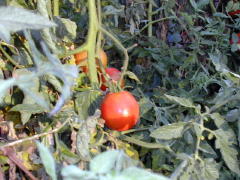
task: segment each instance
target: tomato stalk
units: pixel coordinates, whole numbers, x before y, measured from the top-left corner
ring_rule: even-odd
[[[16,67],[19,68],[24,68],[24,66],[22,65],[20,65],[16,62],[15,61],[4,49],[2,46],[3,42],[0,42],[0,52],[2,52],[5,57],[6,57],[8,61]]]
[[[115,44],[119,47],[124,54],[125,59],[124,60],[122,70],[121,76],[118,82],[118,86],[120,87],[120,83],[121,83],[123,79],[128,66],[129,60],[128,52],[126,48],[123,46],[121,42],[110,33],[106,30],[104,28],[100,27],[100,30],[107,36],[112,39]]]
[[[148,22],[152,22],[152,5],[151,1],[149,1],[148,12]],[[152,24],[149,24],[148,29],[148,37],[152,37]]]
[[[98,27],[98,20],[97,16],[95,0],[88,0],[89,21],[89,28],[87,38],[88,49],[87,47],[88,55],[88,62],[89,72],[89,76],[91,83],[92,86],[96,86],[97,83],[98,85],[97,68],[96,70],[95,55],[95,47],[97,37]]]
[[[55,16],[59,16],[59,0],[53,0],[53,15]]]
[[[101,10],[101,1],[99,0],[97,0],[97,8],[98,22],[99,27],[103,26],[102,25],[102,21],[101,14],[102,13]],[[100,31],[98,31],[97,38],[97,44],[96,48],[97,54],[100,54],[101,46],[102,36],[102,32]]]

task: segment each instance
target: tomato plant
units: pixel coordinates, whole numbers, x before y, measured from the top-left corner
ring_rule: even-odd
[[[102,117],[105,121],[106,126],[111,129],[119,131],[122,131],[127,130],[133,127],[137,122],[139,118],[139,112],[140,112],[138,103],[132,94],[126,91],[123,91],[115,93],[110,93],[106,95],[102,102],[101,107],[101,113]]]
[[[120,80],[121,74],[121,73],[118,69],[111,67],[105,69],[107,76],[108,74],[110,78],[113,83],[117,83],[118,80]],[[106,81],[104,77],[102,76],[101,75],[102,83],[103,83],[101,87],[101,90],[105,91],[106,90],[108,86],[106,85]],[[124,80],[122,80],[120,85],[121,87],[122,88],[123,88],[125,84]]]
[[[87,51],[82,51],[74,55],[75,59],[75,61],[76,65],[80,65],[83,72],[87,73],[88,72],[88,68],[87,61],[88,55]],[[104,67],[106,67],[108,62],[107,54],[104,52],[105,51],[101,49],[100,52],[100,56],[99,54],[101,62],[102,63]],[[99,61],[96,57],[96,64],[99,65]]]

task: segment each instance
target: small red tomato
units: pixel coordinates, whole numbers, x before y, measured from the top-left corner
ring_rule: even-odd
[[[106,126],[111,129],[119,131],[124,131],[129,129],[133,127],[137,122],[139,118],[139,112],[140,112],[138,103],[132,94],[126,91],[122,91],[120,92],[107,94],[103,100],[101,106],[101,115],[102,117],[105,121]]]
[[[121,73],[118,69],[110,67],[105,69],[107,76],[108,74],[110,78],[114,83],[118,83],[117,82],[120,78],[121,77]],[[102,83],[103,83],[101,87],[101,90],[106,91],[107,87],[105,78],[102,76]],[[125,83],[124,84],[124,80],[122,80],[121,83],[121,88],[123,88]]]
[[[234,16],[238,14],[240,14],[240,10],[237,10],[233,11],[227,13],[231,16]]]

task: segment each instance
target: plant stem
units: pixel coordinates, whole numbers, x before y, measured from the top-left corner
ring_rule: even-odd
[[[200,129],[200,133],[201,135],[197,135],[197,139],[195,152],[194,155],[195,159],[198,159],[199,154],[199,150],[201,139],[201,137],[204,130],[203,119],[202,115],[200,118],[200,123],[198,125]]]
[[[6,144],[1,146],[0,147],[0,151],[3,147],[4,148],[17,145],[27,141],[31,141],[39,138],[43,136],[44,136],[58,132],[59,130],[66,126],[69,121],[69,119],[67,119],[62,125],[50,131],[34,135],[34,136],[29,137],[22,139],[17,140]]]
[[[4,55],[5,57],[6,55],[6,57],[10,63],[17,67],[18,68],[24,68],[24,66],[20,65],[14,61],[10,55],[4,50],[1,44],[0,45],[0,49]]]
[[[116,38],[110,33],[102,27],[100,27],[100,30],[107,36],[113,40],[120,49],[121,49],[124,54],[124,60],[122,70],[121,76],[118,82],[118,86],[120,86],[120,84],[122,81],[124,77],[124,75],[127,69],[129,61],[129,58],[127,50],[117,38]]]
[[[142,141],[135,138],[124,135],[122,135],[118,138],[124,141],[126,141],[142,147],[150,149],[162,149],[166,150],[173,155],[176,156],[175,152],[167,145],[163,145],[159,143],[151,143]]]
[[[65,52],[65,53],[58,55],[58,58],[63,58],[69,56],[70,56],[77,53],[82,51],[87,50],[88,46],[88,44],[86,43],[81,46],[73,50]]]
[[[148,22],[152,22],[152,5],[151,1],[149,1],[148,12]],[[149,24],[148,29],[148,37],[152,37],[152,24]]]
[[[159,19],[149,22],[147,22],[149,23],[145,25],[137,34],[140,34],[142,32],[151,25],[153,25],[155,23],[167,20],[171,19],[175,19],[177,17],[171,16],[169,17],[167,17]]]
[[[53,16],[59,16],[59,0],[53,0]]]
[[[92,87],[96,86],[96,84],[98,84],[97,72],[96,68],[95,55],[95,50],[97,34],[99,25],[98,26],[96,7],[95,0],[88,0],[89,21],[88,33],[87,37],[88,51],[88,60],[89,76],[91,83]]]
[[[210,7],[212,11],[212,13],[216,13],[217,12],[215,7],[214,4],[213,0],[210,0],[209,3]]]
[[[97,0],[97,6],[98,20],[98,24],[100,28],[102,25],[101,10],[101,1],[99,0]],[[97,54],[100,54],[101,43],[102,39],[102,32],[100,31],[98,31],[97,44],[97,49],[96,47]]]
[[[216,13],[217,13],[217,11],[214,5],[214,4],[213,0],[210,0],[209,3],[211,10],[213,14]],[[217,17],[217,20],[220,21],[221,21],[220,17]]]
[[[49,16],[51,20],[53,16],[52,9],[52,4],[51,0],[49,0],[45,1],[44,3],[46,6],[46,10],[41,11],[44,12],[44,11],[48,13],[45,14],[45,17]],[[38,3],[41,4],[43,3],[43,2]]]

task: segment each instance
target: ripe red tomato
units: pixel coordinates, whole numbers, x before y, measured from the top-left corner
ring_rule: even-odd
[[[107,94],[103,100],[101,106],[101,115],[102,117],[105,121],[106,126],[111,129],[119,131],[124,131],[129,129],[133,127],[137,122],[139,118],[139,112],[140,112],[138,103],[132,94],[126,91],[122,91],[120,92]]]
[[[110,67],[105,69],[106,73],[107,74],[108,74],[111,80],[115,83],[117,83],[117,82],[120,78],[121,77],[121,73],[118,69]],[[102,83],[101,90],[106,91],[106,90],[108,86],[106,85],[106,81],[104,77],[102,75],[101,79],[102,77]],[[121,87],[122,88],[123,88],[125,84],[124,80],[122,80],[120,85]]]
[[[238,14],[240,14],[240,10],[237,10],[233,11],[227,13],[231,16],[234,16]]]

